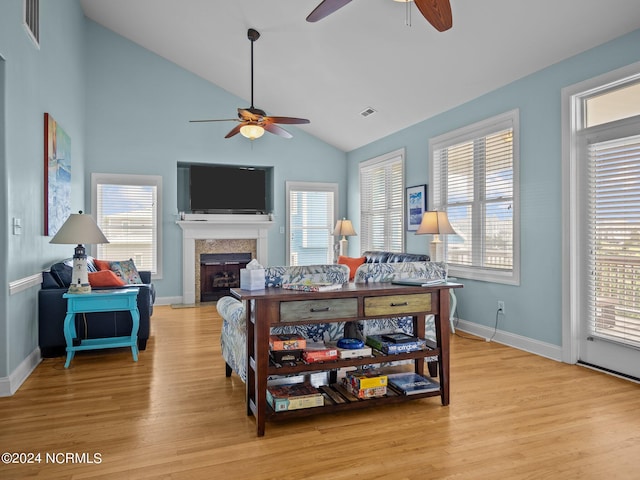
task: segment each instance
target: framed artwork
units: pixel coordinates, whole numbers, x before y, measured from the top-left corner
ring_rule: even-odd
[[[44,113],[44,235],[49,236],[54,236],[71,213],[70,209],[71,179],[71,142],[69,137],[66,133],[57,123],[50,114]]]
[[[416,185],[418,186],[406,187],[406,227],[408,231],[417,231],[420,225],[424,213],[427,209],[427,185]]]

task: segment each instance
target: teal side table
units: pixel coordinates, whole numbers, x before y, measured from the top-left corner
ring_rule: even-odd
[[[80,294],[65,293],[62,297],[67,299],[67,312],[64,322],[64,332],[67,355],[65,368],[68,368],[74,356],[76,351],[110,348],[131,347],[133,360],[138,361],[137,333],[138,335],[140,317],[137,305],[138,288],[128,288],[126,289],[102,290],[95,290],[90,293]],[[114,311],[130,311],[132,319],[132,330],[130,336],[112,337],[81,340],[79,345],[73,345],[73,339],[77,336],[75,324],[75,315],[79,313],[111,312]]]

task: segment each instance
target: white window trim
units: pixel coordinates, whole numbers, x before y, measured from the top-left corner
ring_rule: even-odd
[[[291,251],[291,244],[290,203],[290,195],[291,191],[310,191],[333,192],[334,196],[334,222],[338,218],[338,214],[339,196],[338,198],[339,185],[335,183],[311,182],[297,181],[285,181],[286,199],[286,230],[287,234],[286,245],[286,253],[287,265],[289,262]]]
[[[582,99],[620,84],[624,80],[636,76],[640,77],[640,61],[632,64],[564,88],[561,93],[562,111],[562,301],[563,335],[562,362],[576,364],[579,358],[579,338],[581,318],[579,290],[581,286],[579,263],[584,254],[577,248],[579,235],[581,235],[579,217],[580,211],[578,203],[580,189],[584,188],[578,177],[578,155],[579,131],[583,126]]]
[[[156,261],[157,271],[152,274],[152,279],[163,279],[162,246],[162,240],[163,236],[162,227],[162,177],[155,175],[125,174],[115,174],[91,173],[91,202],[93,217],[96,218],[97,200],[97,184],[143,185],[155,186],[157,189],[157,206],[156,211],[157,237],[156,241],[157,245],[157,257]]]
[[[402,210],[403,214],[402,219],[403,224],[402,227],[402,232],[401,245],[403,246],[403,250],[406,250],[406,234],[405,232],[406,228],[404,214],[406,209],[405,200],[405,190],[406,186],[405,177],[405,155],[406,157],[405,147],[398,149],[362,162],[359,165],[359,175],[358,186],[362,185],[362,170],[372,167],[377,164],[385,163],[399,156],[402,164],[402,189],[403,193],[402,197]],[[369,248],[362,244],[365,238],[361,237],[360,251],[363,252]],[[360,196],[360,205],[362,205],[362,199]]]
[[[519,172],[520,154],[519,139],[520,135],[519,128],[519,108],[498,115],[429,139],[429,177],[432,182],[436,181],[435,174],[434,155],[435,151],[460,143],[488,135],[505,128],[513,127],[513,265],[512,270],[508,272],[503,272],[473,267],[449,266],[449,275],[456,277],[512,285],[520,285],[520,267],[521,261],[520,248],[521,244],[520,237],[520,179]],[[429,188],[429,205],[438,208],[440,200],[434,198],[434,188]]]

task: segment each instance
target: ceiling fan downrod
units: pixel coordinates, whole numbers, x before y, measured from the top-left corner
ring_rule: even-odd
[[[254,109],[254,51],[253,47],[255,41],[259,39],[260,34],[256,29],[250,28],[247,34],[248,38],[251,42],[251,109]]]

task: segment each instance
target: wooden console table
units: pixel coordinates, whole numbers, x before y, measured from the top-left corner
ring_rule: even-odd
[[[324,292],[305,292],[275,288],[253,291],[232,289],[231,293],[240,300],[246,301],[247,327],[247,414],[256,416],[257,436],[264,436],[266,420],[280,420],[289,418],[397,402],[440,395],[442,405],[449,405],[449,309],[451,288],[462,288],[460,284],[445,283],[426,287],[397,285],[388,283],[350,284],[345,285],[342,289]],[[387,355],[376,353],[375,358],[354,358],[315,364],[300,364],[276,368],[269,363],[269,336],[271,327],[287,325],[335,322],[364,321],[368,319],[413,316],[414,335],[424,338],[426,315],[435,315],[436,344],[429,349],[415,352]],[[424,374],[424,359],[428,357],[438,357],[440,391],[406,396],[398,395],[324,406],[276,413],[266,402],[267,380],[269,376],[334,370],[342,367],[367,365],[398,360],[414,360],[414,372]]]

